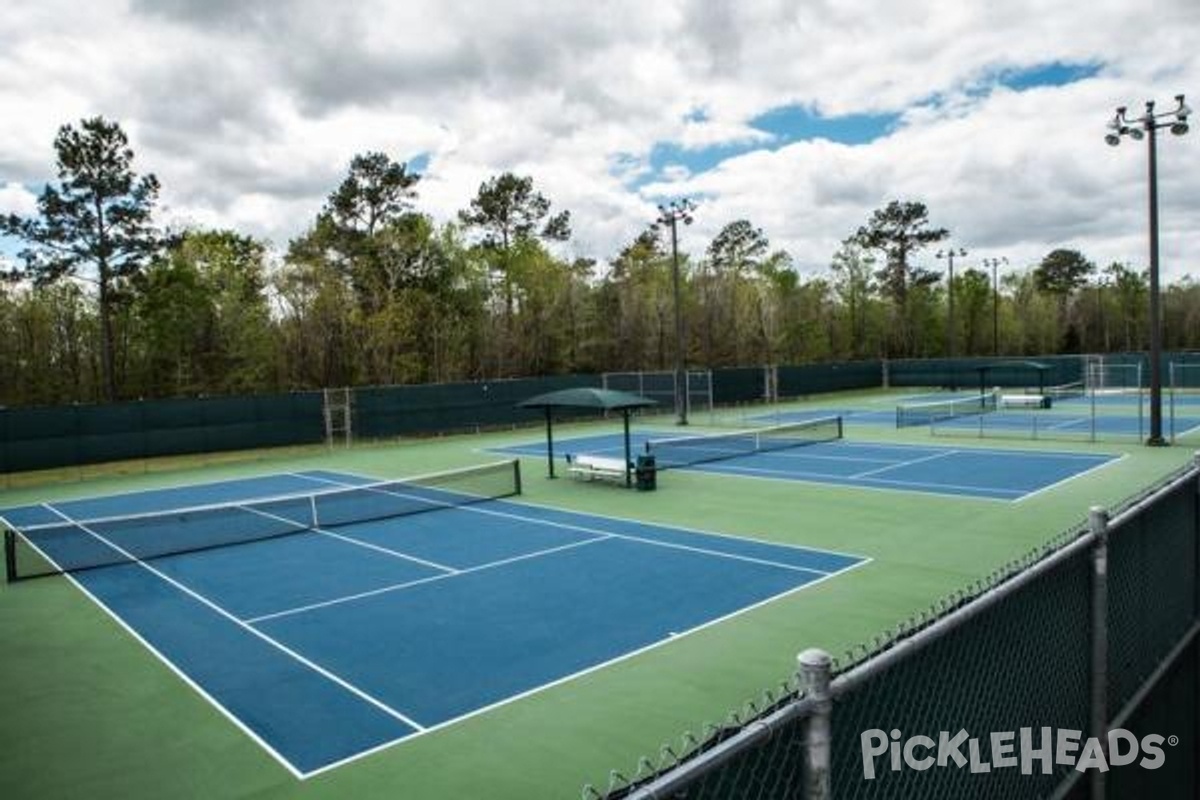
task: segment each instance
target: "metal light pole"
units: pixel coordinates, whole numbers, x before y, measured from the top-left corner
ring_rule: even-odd
[[[998,339],[998,307],[999,303],[998,284],[998,268],[1000,264],[1008,265],[1008,259],[1005,257],[994,258],[982,258],[983,265],[991,268],[993,281],[993,356],[999,356]]]
[[[687,198],[657,206],[660,214],[653,227],[669,226],[671,234],[672,259],[673,269],[672,273],[673,285],[676,345],[675,350],[675,400],[679,425],[687,425],[687,377],[685,363],[685,335],[681,301],[677,226],[681,220],[687,226],[693,222],[692,212],[697,206]]]
[[[934,256],[939,259],[944,258],[948,260],[948,315],[946,349],[948,357],[953,357],[955,348],[954,307],[953,283],[954,277],[954,260],[956,256],[963,257],[967,255],[967,251],[961,247],[956,250],[952,248],[945,251],[939,250]]]
[[[1191,111],[1184,102],[1184,94],[1175,96],[1177,107],[1171,111],[1155,113],[1155,102],[1146,102],[1144,116],[1132,119],[1128,117],[1126,106],[1118,107],[1108,126],[1111,132],[1104,139],[1111,146],[1119,146],[1122,135],[1138,141],[1145,136],[1148,141],[1150,273],[1149,323],[1150,327],[1150,434],[1146,444],[1152,446],[1162,446],[1167,444],[1162,434],[1162,378],[1161,371],[1162,337],[1159,289],[1159,229],[1158,220],[1156,131],[1168,127],[1173,135],[1183,135],[1189,131],[1187,119]]]

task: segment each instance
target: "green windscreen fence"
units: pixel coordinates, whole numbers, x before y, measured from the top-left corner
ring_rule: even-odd
[[[781,398],[798,397],[829,392],[881,387],[882,383],[882,362],[878,360],[795,366],[781,366],[777,368],[778,382],[778,394]]]
[[[977,389],[980,381],[980,368],[987,367],[986,378],[988,386],[1010,388],[1060,385],[1082,380],[1085,361],[1083,355],[1043,356],[1012,358],[947,358],[890,360],[887,364],[888,385],[898,387],[941,387],[953,389]]]
[[[249,449],[319,442],[324,438],[321,394],[316,392],[142,401],[110,404],[8,409],[0,410],[0,472],[6,473],[154,457]]]
[[[517,403],[539,394],[568,388],[600,386],[600,377],[593,375],[569,375],[550,377],[459,383],[367,387],[354,390],[354,425],[356,436],[364,438],[382,438],[415,434],[468,431],[530,423],[543,419],[541,410],[516,408]],[[595,411],[581,410],[573,415],[568,408],[555,416],[596,416]]]

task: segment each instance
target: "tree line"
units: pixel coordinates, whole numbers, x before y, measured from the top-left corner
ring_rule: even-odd
[[[381,152],[358,154],[309,226],[281,252],[234,229],[161,230],[154,223],[159,181],[135,173],[133,152],[120,124],[94,117],[61,128],[55,140],[58,184],[44,187],[34,215],[0,217],[0,232],[24,245],[0,284],[0,404],[21,405],[307,389],[328,386],[439,382],[575,372],[671,368],[675,355],[673,255],[667,231],[650,223],[606,262],[558,255],[571,236],[571,213],[557,210],[528,177],[505,172],[486,180],[454,220],[440,224],[418,208],[420,175]],[[945,247],[950,231],[934,226],[923,202],[896,200],[877,210],[830,255],[828,270],[804,276],[751,220],[731,220],[711,241],[677,254],[688,364],[711,367],[875,358],[1137,350],[1147,347],[1147,272],[1117,262],[1100,269],[1077,250],[1057,249],[1025,268],[959,257],[953,280],[914,262],[920,252]],[[1188,276],[1163,291],[1165,346],[1182,349],[1200,345],[1200,284]]]

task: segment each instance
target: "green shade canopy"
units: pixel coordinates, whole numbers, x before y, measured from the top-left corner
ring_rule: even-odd
[[[654,400],[627,392],[590,387],[578,387],[541,394],[518,403],[518,407],[529,408],[573,407],[580,408],[591,408],[608,411],[648,407],[658,404]]]
[[[979,373],[980,395],[985,394],[988,376],[992,371],[1015,370],[1029,370],[1036,373],[1037,377],[1039,393],[1044,393],[1046,376],[1053,368],[1050,364],[1029,360],[1010,360],[1006,361],[994,361],[974,367]]]
[[[561,407],[586,408],[607,411],[620,411],[623,417],[624,428],[625,474],[625,483],[627,487],[631,485],[630,468],[631,448],[630,443],[629,410],[657,405],[656,401],[632,393],[591,387],[579,387],[550,392],[527,399],[517,404],[518,408],[544,408],[546,418],[547,450],[549,477],[554,478],[554,457],[552,427],[552,409]]]

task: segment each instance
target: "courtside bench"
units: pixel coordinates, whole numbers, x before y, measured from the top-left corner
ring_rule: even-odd
[[[568,454],[566,458],[568,465],[568,472],[575,478],[586,480],[609,480],[622,482],[626,481],[627,466],[623,459],[584,454],[574,455]]]

